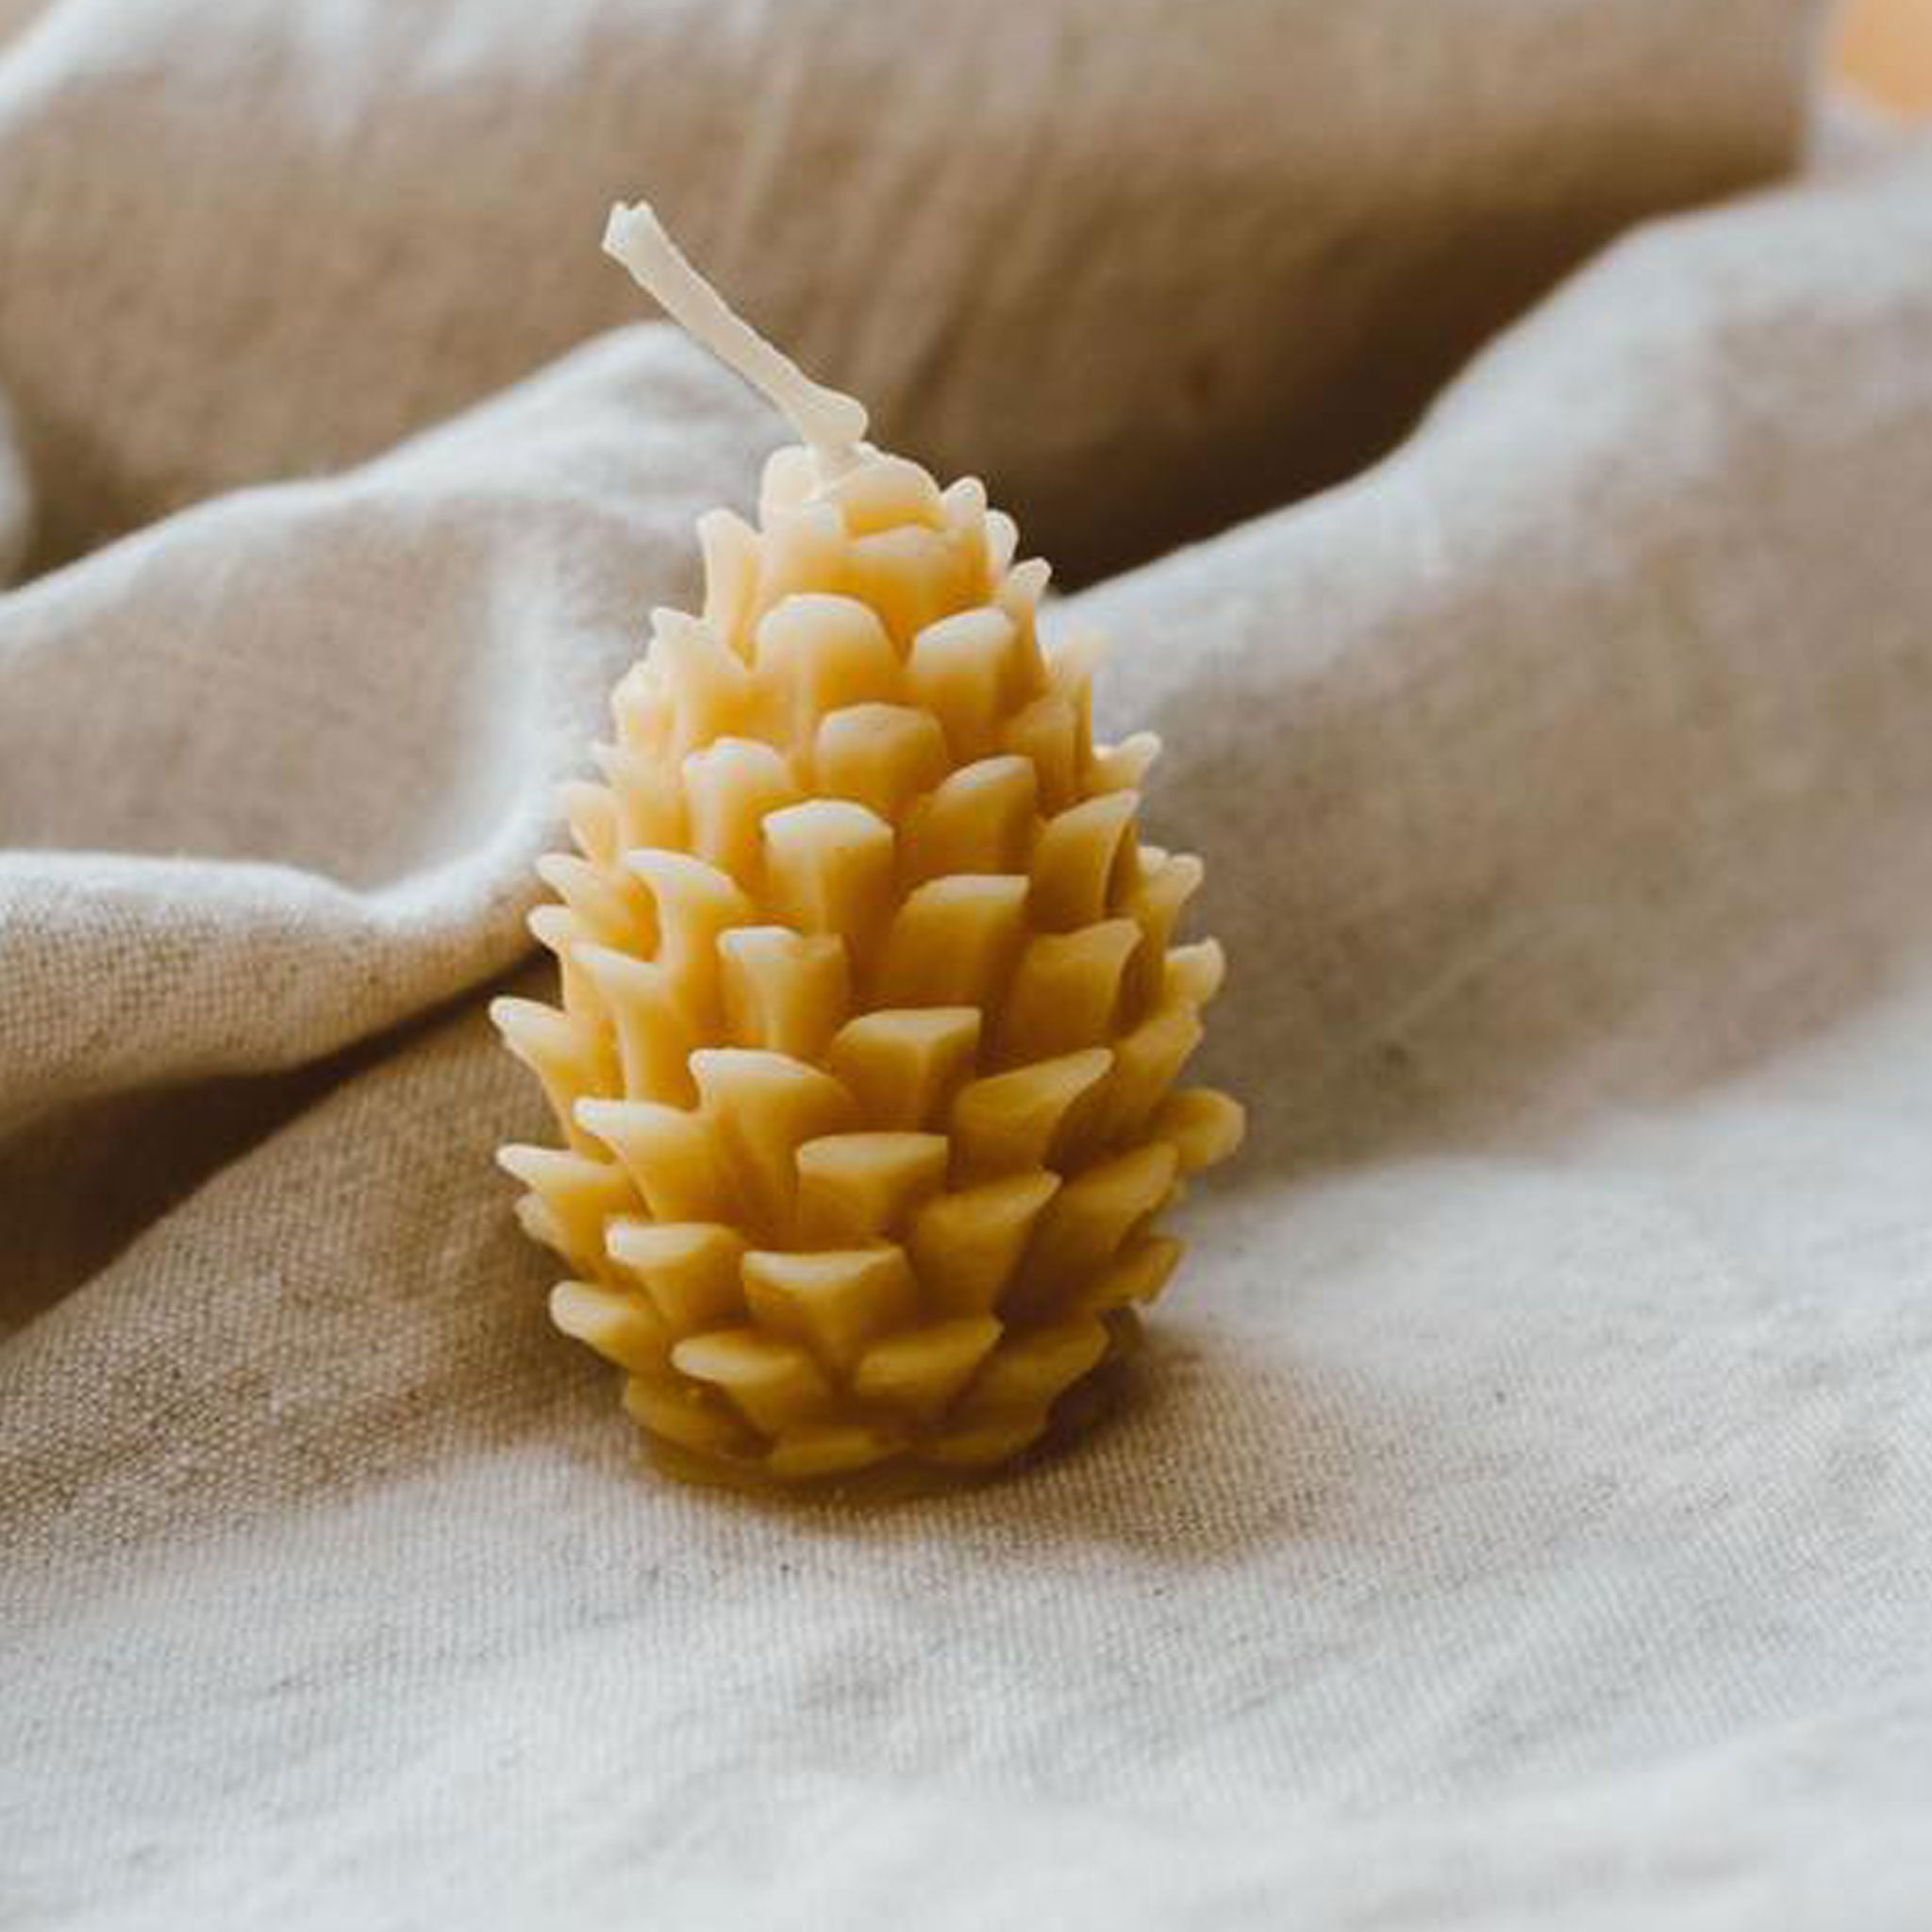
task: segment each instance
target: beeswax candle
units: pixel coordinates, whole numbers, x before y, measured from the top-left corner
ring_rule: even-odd
[[[549,1095],[565,1145],[504,1147],[525,1226],[571,1269],[550,1298],[555,1323],[624,1371],[626,1408],[650,1435],[705,1461],[788,1482],[894,1462],[953,1468],[998,1464],[1040,1439],[1059,1402],[1122,1346],[1179,1255],[1155,1224],[1188,1174],[1233,1150],[1242,1116],[1224,1095],[1174,1086],[1224,971],[1215,941],[1174,942],[1201,862],[1140,841],[1137,789],[1158,747],[1149,735],[1096,745],[1090,728],[1091,640],[1043,646],[1037,623],[1047,566],[1015,559],[1016,529],[970,477],[941,490],[922,467],[867,445],[862,407],[812,382],[727,309],[641,206],[613,210],[605,244],[692,335],[771,396],[801,437],[767,463],[755,528],[723,508],[698,520],[707,583],[701,612],[654,611],[650,647],[615,688],[613,742],[594,749],[601,777],[566,788],[574,849],[539,863],[555,897],[530,922],[560,965],[561,1005],[498,999],[495,1024]]]

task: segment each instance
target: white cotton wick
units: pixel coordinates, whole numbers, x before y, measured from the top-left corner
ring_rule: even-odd
[[[857,399],[815,382],[734,312],[676,246],[647,202],[612,206],[602,246],[695,340],[763,394],[791,421],[801,441],[811,446],[827,478],[853,466],[869,424],[866,409]]]

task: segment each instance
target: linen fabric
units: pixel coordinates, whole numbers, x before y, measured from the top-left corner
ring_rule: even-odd
[[[1804,166],[1816,11],[1780,0],[1410,0],[984,5],[62,0],[0,17],[0,1927],[1918,1927],[1932,1912],[1932,148],[1871,137]],[[1112,636],[1104,723],[1162,733],[1148,830],[1208,861],[1197,920],[1232,956],[1200,1071],[1249,1103],[1251,1144],[1184,1212],[1190,1249],[1117,1416],[1069,1451],[986,1487],[870,1506],[677,1488],[644,1467],[602,1367],[546,1325],[547,1260],[517,1232],[493,1145],[546,1134],[542,1103],[480,1016],[490,991],[543,983],[523,924],[558,812],[653,605],[695,594],[697,512],[748,502],[779,423],[646,308],[594,246],[608,202],[644,192],[745,310],[941,475],[979,471],[1071,587],[1053,617]]]

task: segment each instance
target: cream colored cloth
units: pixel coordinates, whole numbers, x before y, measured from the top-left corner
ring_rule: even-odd
[[[0,1927],[1921,1927],[1932,1895],[1932,150],[1762,187],[1793,152],[1815,19],[1783,0],[1598,0],[640,6],[81,0],[22,10],[0,41],[0,372],[19,458],[0,476]],[[1235,963],[1204,1065],[1252,1103],[1251,1150],[1189,1207],[1191,1246],[1127,1410],[1075,1452],[982,1491],[869,1509],[684,1491],[641,1470],[603,1374],[544,1324],[544,1261],[516,1232],[489,1150],[542,1117],[479,1016],[482,986],[525,971],[529,866],[651,604],[691,593],[695,511],[748,498],[777,424],[633,300],[593,245],[608,201],[648,192],[749,309],[936,468],[988,471],[1039,548],[1093,581],[1066,608],[1115,634],[1111,722],[1163,732],[1152,826],[1209,859],[1204,914]]]

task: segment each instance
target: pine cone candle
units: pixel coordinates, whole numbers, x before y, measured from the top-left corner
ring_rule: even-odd
[[[567,788],[574,850],[539,865],[558,899],[532,914],[532,930],[559,959],[562,1007],[499,999],[492,1018],[548,1094],[568,1145],[505,1147],[526,1230],[562,1254],[574,1274],[551,1295],[554,1321],[625,1371],[625,1406],[650,1435],[708,1462],[792,1481],[899,1461],[942,1467],[995,1465],[1041,1437],[1058,1402],[1122,1345],[1179,1255],[1153,1223],[1189,1174],[1233,1150],[1242,1116],[1222,1094],[1173,1088],[1224,971],[1215,941],[1171,942],[1201,863],[1138,841],[1138,785],[1158,747],[1148,735],[1096,746],[1089,724],[1090,643],[1042,649],[1036,624],[1047,566],[1014,560],[1016,529],[970,477],[941,491],[917,464],[869,448],[858,405],[812,384],[728,313],[641,208],[615,212],[607,244],[684,323],[786,407],[806,440],[767,464],[756,530],[724,509],[699,520],[707,582],[702,616],[656,610],[649,651],[614,691],[615,743],[596,748],[603,779]]]

